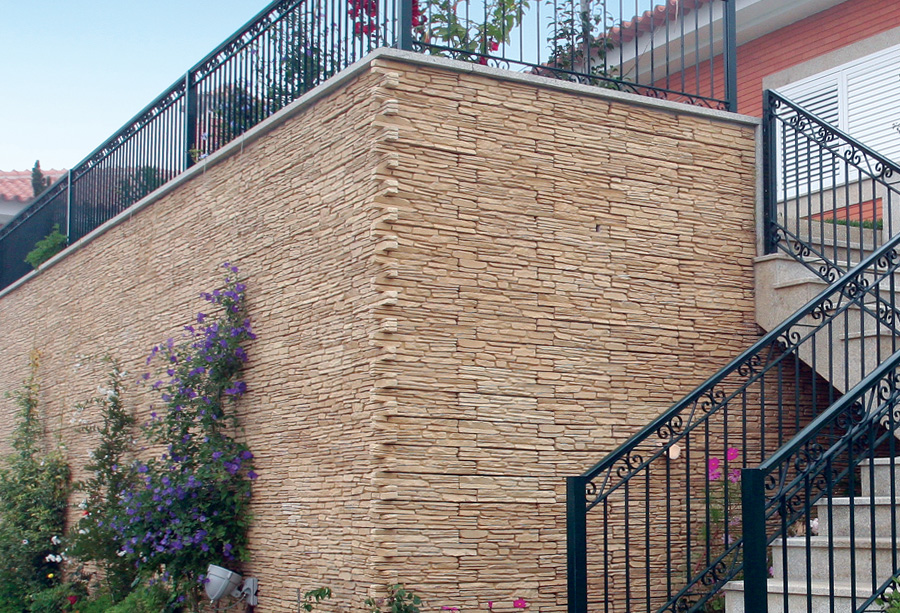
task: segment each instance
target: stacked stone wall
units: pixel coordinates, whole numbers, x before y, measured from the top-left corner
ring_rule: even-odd
[[[357,70],[356,76],[263,134],[214,158],[141,210],[0,298],[2,389],[13,389],[25,377],[28,352],[36,348],[44,355],[40,374],[48,437],[62,436],[77,477],[94,440],[76,431],[74,404],[91,396],[104,376],[102,363],[82,357],[112,354],[137,378],[150,346],[180,331],[199,307],[197,295],[217,283],[219,262],[236,262],[248,279],[249,306],[258,338],[252,345],[241,415],[257,464],[249,573],[260,578],[260,611],[297,611],[297,591],[328,585],[337,593],[337,610],[355,609],[373,586],[402,582],[426,596],[429,611],[452,605],[466,610],[523,597],[541,611],[565,610],[565,477],[580,473],[757,339],[753,300],[755,124],[682,107],[649,106],[631,98],[382,56]],[[152,396],[134,385],[127,400],[146,420]],[[13,404],[0,399],[0,414],[11,421]]]

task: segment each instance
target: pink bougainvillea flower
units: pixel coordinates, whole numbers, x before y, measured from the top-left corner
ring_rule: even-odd
[[[488,610],[492,610],[493,608],[493,601],[488,601],[487,606],[488,604]]]
[[[741,478],[741,474],[740,469],[736,468],[729,471],[728,479],[733,483],[738,483]]]
[[[723,473],[719,470],[720,462],[720,458],[713,457],[708,460],[708,479],[711,481],[715,481],[721,478]]]
[[[737,448],[729,447],[726,453],[726,458],[728,462],[733,461],[739,458],[741,452]]]
[[[520,599],[516,599],[513,603],[514,608],[516,608],[525,609],[528,605],[528,604],[525,599],[519,598]]]

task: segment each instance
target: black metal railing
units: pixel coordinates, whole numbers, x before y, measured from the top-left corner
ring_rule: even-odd
[[[745,611],[764,613],[768,611],[883,611],[873,605],[900,572],[898,556],[898,511],[895,504],[899,490],[896,429],[900,423],[900,352],[895,353],[761,465],[742,470],[744,546],[744,580],[741,591]]]
[[[736,73],[735,0],[703,0],[652,2],[645,0],[498,0],[456,3],[445,0],[408,0],[413,12],[409,49],[506,68],[521,67],[536,74],[721,109],[736,110]]]
[[[321,0],[276,0],[182,77],[0,231],[0,289],[31,271],[23,257],[58,223],[71,244],[280,109],[378,47],[391,46],[480,63],[712,107],[736,110],[734,0],[671,1],[648,12],[648,0]]]
[[[900,219],[894,219],[893,211],[900,203],[900,191],[896,183],[900,178],[900,166],[835,128],[774,91],[766,91],[764,97],[764,203],[767,253],[784,252],[791,255],[823,279],[831,281],[847,270],[900,229]]]
[[[890,239],[776,328],[582,476],[568,478],[567,494],[570,613],[719,610],[725,583],[740,576],[743,566],[743,521],[741,511],[741,470],[762,463],[837,400],[840,394],[830,382],[842,381],[847,390],[869,375],[900,348],[900,326],[895,301],[895,275],[900,271],[899,236]]]

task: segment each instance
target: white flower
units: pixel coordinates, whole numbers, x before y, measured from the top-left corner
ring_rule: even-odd
[[[819,533],[819,520],[820,519],[816,518],[810,522],[810,531],[811,535],[818,535]]]
[[[79,534],[83,535],[88,533],[89,532],[85,529],[79,529],[78,532]]]
[[[23,539],[22,542],[23,545],[28,545],[29,543],[30,542],[26,539]]]
[[[51,543],[55,545],[59,545],[61,542],[59,538],[59,537],[54,535],[54,536],[51,537]]]
[[[124,550],[120,550],[117,552],[117,556],[119,557],[123,557],[125,556],[127,552]]]

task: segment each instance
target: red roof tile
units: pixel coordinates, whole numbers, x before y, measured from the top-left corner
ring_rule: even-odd
[[[0,171],[0,199],[9,202],[18,202],[23,203],[28,202],[33,199],[33,191],[31,183],[31,170],[25,171]],[[45,177],[49,177],[52,183],[65,174],[67,170],[42,170]]]
[[[658,5],[629,21],[625,22],[620,26],[612,28],[609,32],[609,39],[614,44],[626,43],[633,40],[639,35],[664,26],[667,22],[675,20],[680,16],[686,16],[694,9],[707,4],[713,0],[667,0],[665,4]]]

